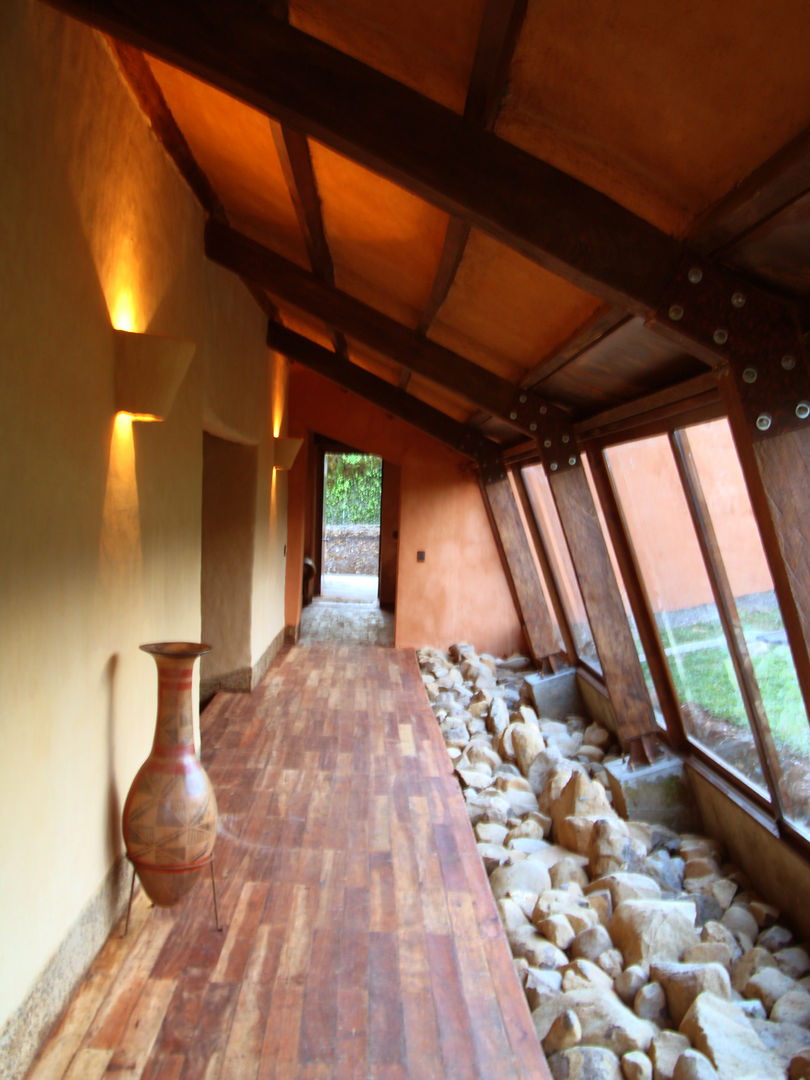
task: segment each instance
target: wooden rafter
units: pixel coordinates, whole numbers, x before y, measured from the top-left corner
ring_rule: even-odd
[[[497,117],[512,57],[526,12],[527,0],[488,0],[484,9],[468,89],[464,114],[465,121],[484,130],[491,130]],[[444,245],[428,301],[422,314],[418,328],[422,333],[427,331],[446,297],[453,282],[469,236],[470,223],[461,217],[451,216],[448,222]]]
[[[205,174],[198,164],[166,101],[161,89],[147,61],[140,50],[111,36],[108,40],[122,73],[158,139],[175,164],[202,206],[210,216],[222,221],[227,220],[223,205]]]
[[[284,177],[298,220],[313,273],[326,285],[334,284],[334,267],[324,228],[322,209],[308,143],[305,136],[270,119],[271,130]],[[332,336],[336,351],[345,358],[349,357],[347,343],[342,333],[332,329]]]
[[[274,297],[314,316],[379,352],[530,434],[563,417],[560,411],[529,390],[520,391],[505,379],[433,342],[349,295],[326,285],[311,274],[254,241],[212,220],[206,228],[206,252],[209,257],[270,292]]]
[[[592,294],[644,314],[655,310],[683,252],[678,242],[606,196],[490,132],[476,128],[449,109],[314,38],[257,11],[253,0],[166,0],[158,6],[134,0],[48,0],[54,5],[207,81],[282,122],[313,137],[455,215],[460,216]]]
[[[500,457],[499,446],[475,429],[454,420],[441,412],[303,336],[271,320],[268,326],[267,341],[269,347],[290,359],[299,362],[410,424],[458,452],[480,463],[496,460]]]

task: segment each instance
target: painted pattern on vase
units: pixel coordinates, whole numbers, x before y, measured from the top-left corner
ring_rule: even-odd
[[[192,701],[191,693],[193,670],[197,657],[211,650],[209,645],[186,642],[163,642],[139,646],[154,657],[158,671],[158,709],[153,745],[150,754],[135,776],[123,809],[123,831],[127,854],[135,869],[146,893],[156,905],[167,907],[177,903],[195,883],[200,873],[211,861],[217,826],[217,807],[213,787],[194,749]]]

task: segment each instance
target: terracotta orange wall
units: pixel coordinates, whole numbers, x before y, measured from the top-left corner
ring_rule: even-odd
[[[479,650],[501,655],[525,649],[522,632],[473,471],[467,460],[411,426],[314,373],[293,364],[290,375],[289,433],[300,437],[314,431],[377,455],[401,467],[401,482],[396,627],[396,645],[402,647],[418,647],[428,644],[443,648],[460,639],[472,642]],[[294,625],[300,617],[300,580],[307,495],[303,488],[307,471],[302,451],[290,476],[287,600],[286,622]],[[418,550],[425,551],[425,562],[416,562]]]

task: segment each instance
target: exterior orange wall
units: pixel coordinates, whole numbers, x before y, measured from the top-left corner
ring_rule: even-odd
[[[445,648],[455,641],[468,640],[480,650],[499,655],[525,650],[524,638],[475,477],[467,460],[411,426],[298,364],[290,370],[289,434],[301,437],[315,431],[401,466],[401,483],[398,573],[396,605],[396,646],[417,647],[427,644]],[[307,508],[312,502],[304,488],[308,471],[303,449],[289,475],[287,600],[286,625],[298,624],[301,607],[301,572]],[[425,551],[425,562],[416,562],[418,550]]]

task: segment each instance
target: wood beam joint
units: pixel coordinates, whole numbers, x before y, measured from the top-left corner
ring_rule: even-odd
[[[649,324],[669,338],[681,342],[685,349],[712,367],[738,363],[744,366],[760,362],[763,355],[793,353],[798,349],[799,327],[796,309],[794,305],[763,290],[738,274],[693,253],[686,253],[663,295],[662,301]]]

